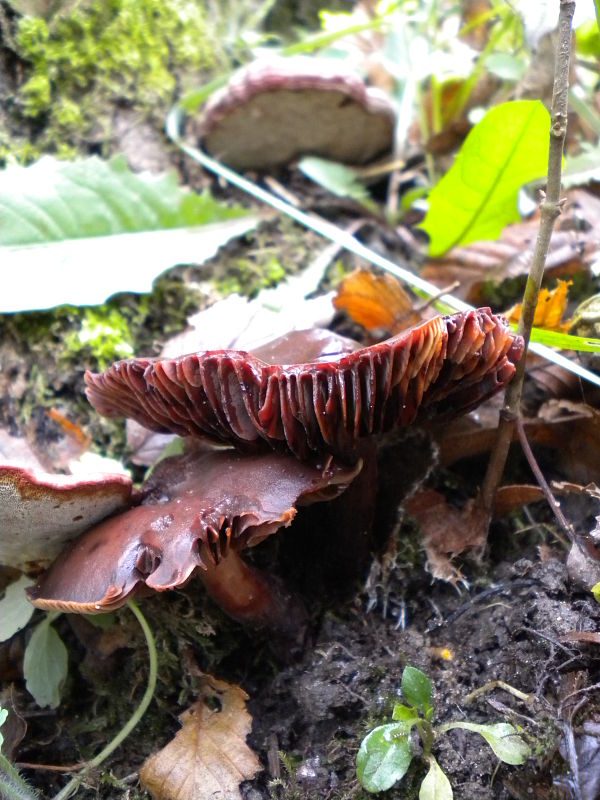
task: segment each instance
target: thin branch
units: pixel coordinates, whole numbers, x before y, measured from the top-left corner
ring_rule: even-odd
[[[525,341],[525,352],[517,368],[516,375],[507,389],[496,442],[482,487],[480,502],[489,520],[492,514],[494,499],[502,477],[512,435],[514,421],[519,415],[527,352],[541,283],[555,221],[562,211],[560,197],[562,158],[567,126],[569,67],[572,34],[571,28],[575,5],[575,0],[560,0],[560,6],[552,104],[548,174],[546,194],[541,204],[541,217],[535,249],[524,294],[518,332],[522,335]]]

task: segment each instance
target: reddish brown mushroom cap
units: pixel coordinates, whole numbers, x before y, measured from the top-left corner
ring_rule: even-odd
[[[344,468],[330,463],[322,470],[299,462],[291,456],[269,453],[247,456],[228,450],[174,457],[159,463],[145,487],[149,494],[142,505],[103,522],[79,537],[27,593],[36,607],[79,613],[99,613],[121,607],[140,583],[154,590],[170,589],[185,583],[196,569],[208,569],[208,574],[218,587],[219,576],[213,576],[214,567],[231,552],[255,545],[283,526],[289,525],[296,513],[296,504],[328,499],[344,490],[361,468]],[[233,558],[239,573],[246,575],[244,565]]]
[[[207,151],[237,169],[266,169],[287,163],[301,155],[310,154],[348,163],[361,164],[392,148],[396,112],[393,104],[383,92],[367,87],[359,76],[333,60],[301,57],[255,62],[237,71],[225,87],[214,94],[205,105],[200,122],[192,125]]]
[[[277,450],[288,449],[304,461],[328,454],[352,460],[358,438],[411,424],[419,412],[465,411],[475,406],[509,382],[524,348],[522,339],[511,332],[504,318],[486,308],[432,319],[379,344],[319,362],[268,364],[248,352],[223,350],[198,353],[172,359],[135,359],[118,362],[102,374],[86,373],[88,399],[102,415],[130,417],[152,430],[208,438],[216,442],[227,442],[246,450],[267,444]]]
[[[45,472],[39,469],[5,463],[0,466],[0,564],[14,567],[26,572],[34,572],[48,565],[66,545],[83,531],[112,513],[122,510],[131,504],[132,483],[130,478],[122,474],[92,473],[85,475],[60,475]]]

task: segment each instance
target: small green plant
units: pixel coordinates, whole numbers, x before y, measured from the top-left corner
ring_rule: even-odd
[[[406,666],[402,674],[401,687],[404,704],[396,704],[393,709],[392,722],[376,727],[362,741],[357,757],[357,777],[366,791],[375,793],[389,789],[407,773],[412,760],[411,736],[414,727],[420,737],[422,746],[422,758],[428,763],[429,769],[420,787],[419,800],[452,800],[453,795],[450,782],[432,754],[433,747],[438,737],[452,729],[464,729],[480,734],[487,742],[500,760],[511,765],[523,764],[530,754],[530,748],[510,723],[498,723],[485,725],[460,721],[454,721],[434,726],[434,710],[431,681],[427,675],[415,667]]]

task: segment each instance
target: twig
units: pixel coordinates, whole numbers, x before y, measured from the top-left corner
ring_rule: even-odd
[[[141,702],[127,722],[116,735],[94,758],[87,762],[84,768],[74,776],[60,792],[54,796],[53,800],[66,800],[73,795],[87,775],[89,771],[99,766],[127,737],[139,722],[145,713],[153,697],[157,678],[157,653],[153,635],[149,626],[134,600],[129,600],[128,605],[141,627],[148,647],[149,665],[148,684]]]
[[[575,541],[575,534],[572,526],[565,517],[559,504],[553,494],[537,462],[527,439],[521,417],[519,416],[515,421],[520,443],[530,467],[555,517],[561,528],[572,543]]]
[[[560,198],[562,158],[567,126],[569,64],[571,44],[571,27],[575,6],[575,0],[560,0],[560,6],[552,104],[548,174],[546,194],[541,204],[541,218],[534,253],[524,294],[518,330],[525,340],[525,350],[513,380],[507,389],[496,442],[483,483],[480,499],[481,505],[490,521],[495,497],[502,476],[512,435],[514,422],[519,413],[526,362],[526,356],[545,265],[555,221],[561,212],[561,202]]]

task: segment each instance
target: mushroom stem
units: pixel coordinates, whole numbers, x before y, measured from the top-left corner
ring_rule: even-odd
[[[284,587],[283,582],[272,576],[268,576],[246,562],[234,550],[229,549],[226,555],[216,565],[206,552],[201,555],[207,569],[199,570],[197,574],[204,584],[209,595],[229,616],[240,622],[258,627],[265,627],[293,638],[300,643],[304,638],[308,617],[307,613],[300,599],[291,593]]]

